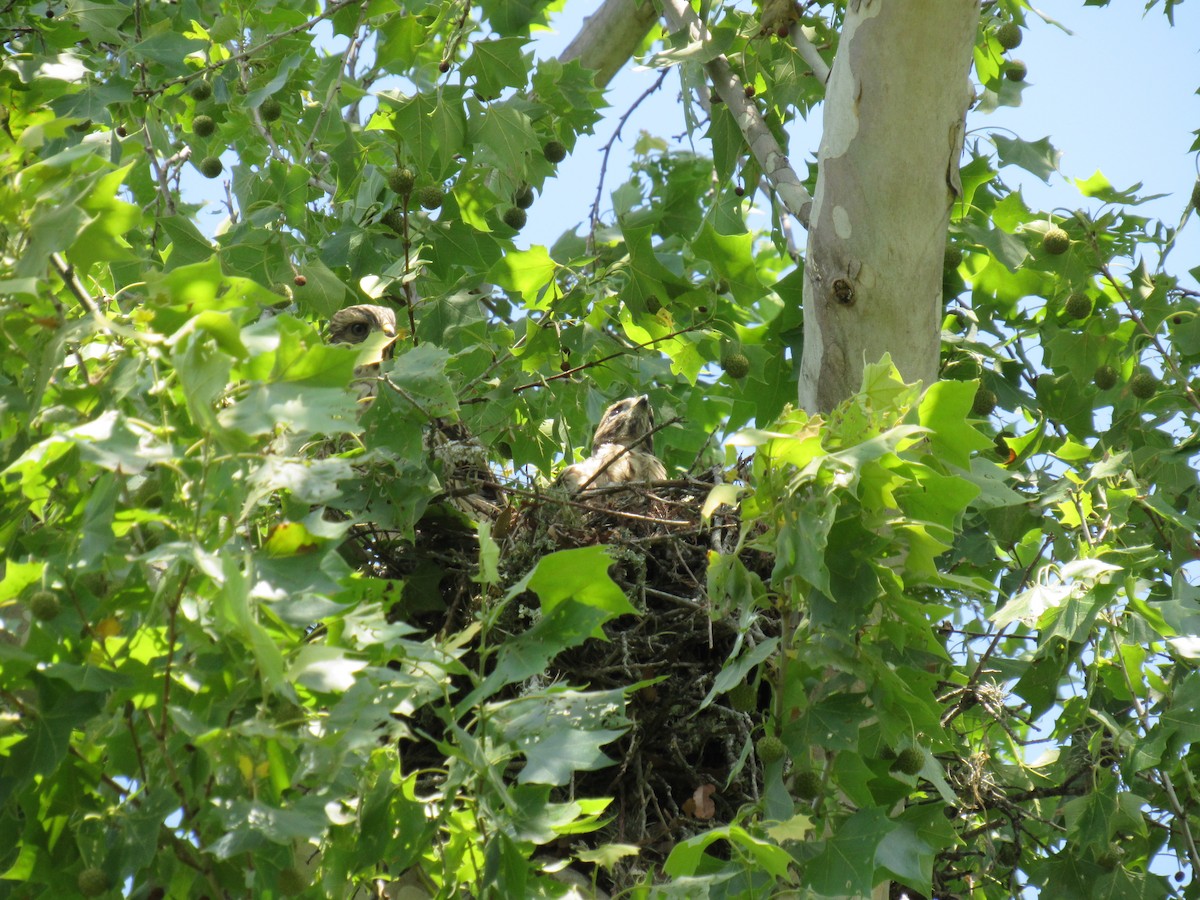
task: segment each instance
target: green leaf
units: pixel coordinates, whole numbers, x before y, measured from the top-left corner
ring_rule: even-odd
[[[915,829],[906,823],[901,823],[883,837],[876,849],[875,862],[907,887],[925,895],[933,894],[932,879],[935,851],[918,833]]]
[[[6,805],[13,794],[25,788],[37,776],[49,776],[67,755],[72,732],[84,729],[88,720],[99,712],[104,702],[103,694],[90,691],[80,691],[35,673],[31,677],[31,684],[37,692],[37,715],[24,738],[8,748],[0,773],[0,806]]]
[[[1051,145],[1049,136],[1034,142],[1029,142],[1016,138],[1009,138],[993,133],[990,138],[996,147],[1002,165],[1016,165],[1048,182],[1050,175],[1057,172],[1062,153]]]
[[[868,897],[875,883],[875,863],[879,849],[885,840],[896,827],[880,809],[871,808],[857,811],[837,827],[833,837],[820,843],[824,846],[805,866],[806,883],[816,892],[829,895]]]
[[[532,154],[541,152],[541,144],[527,115],[511,107],[497,104],[486,111],[478,122],[472,121],[471,138],[479,142],[490,151],[498,167],[520,179],[526,170]]]
[[[580,692],[564,689],[555,689],[545,693],[489,706],[490,713],[503,730],[504,737],[526,756],[526,764],[517,779],[519,784],[566,785],[575,771],[589,771],[612,765],[613,761],[600,749],[623,735],[630,724],[623,714],[624,691]]]
[[[1069,837],[1081,847],[1107,848],[1113,829],[1113,818],[1117,810],[1116,785],[1110,777],[1085,795],[1068,801],[1062,809]]]
[[[532,55],[523,52],[529,41],[523,38],[502,38],[491,40],[476,41],[471,44],[472,52],[462,66],[463,77],[475,79],[475,89],[487,98],[495,97],[505,87],[521,88],[526,85],[529,73],[529,65]]]
[[[636,614],[636,610],[607,572],[614,561],[607,547],[596,545],[576,549],[562,550],[542,557],[531,574],[524,581],[525,585],[538,594],[543,613],[551,612],[560,604],[568,600],[597,609],[611,617],[626,614]]]
[[[967,422],[977,388],[976,383],[940,381],[929,387],[921,401],[919,411],[921,425],[930,430],[929,438],[936,456],[964,469],[970,466],[971,454],[992,447],[993,441]]]
[[[427,344],[422,344],[396,357],[395,362],[390,371],[385,371],[386,378],[398,388],[398,392],[403,402],[427,419],[450,416],[456,412],[458,406],[453,387],[445,372],[448,356],[446,350]],[[389,384],[380,390],[388,390]]]
[[[521,295],[530,309],[548,309],[553,302],[562,296],[554,280],[559,267],[551,258],[545,247],[533,244],[528,250],[505,253],[488,272],[488,278],[507,291]]]
[[[707,848],[717,841],[725,840],[735,847],[737,851],[748,855],[754,863],[777,878],[785,877],[792,862],[791,855],[775,844],[755,837],[735,824],[712,829],[676,844],[663,865],[664,872],[673,877],[693,876],[702,870]]]

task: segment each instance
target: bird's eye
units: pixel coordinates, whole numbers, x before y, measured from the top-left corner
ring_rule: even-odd
[[[362,321],[353,323],[350,327],[350,331],[352,335],[361,339],[366,337],[370,331],[370,327],[368,323]]]

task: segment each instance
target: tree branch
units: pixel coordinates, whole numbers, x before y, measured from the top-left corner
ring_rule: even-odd
[[[812,200],[754,103],[747,98],[741,82],[724,56],[720,55],[703,64],[718,94],[733,116],[762,172],[780,198],[787,212],[807,228],[812,205]],[[686,32],[693,43],[707,41],[707,31],[687,0],[663,0],[664,17],[673,30]]]
[[[603,89],[637,50],[659,15],[652,0],[606,0],[596,12],[585,19],[583,27],[559,57],[563,64],[577,59],[584,68],[595,70],[595,85]]]

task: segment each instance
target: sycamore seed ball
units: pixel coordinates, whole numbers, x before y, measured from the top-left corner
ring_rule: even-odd
[[[77,877],[77,887],[82,897],[96,897],[105,893],[108,889],[108,878],[104,871],[97,867],[89,867],[82,870]]]
[[[1047,253],[1053,255],[1060,255],[1064,253],[1069,249],[1070,243],[1070,238],[1066,231],[1056,226],[1046,231],[1042,239],[1042,249]]]
[[[33,616],[40,621],[50,621],[56,618],[61,610],[61,603],[56,593],[48,590],[39,590],[30,597],[29,607]]]
[[[272,122],[279,119],[282,113],[282,107],[279,101],[272,97],[267,97],[261,104],[259,110],[262,119],[266,122]]]
[[[209,115],[198,115],[193,118],[192,126],[193,128],[193,133],[200,137],[206,137],[210,136],[215,132],[216,128],[214,120]]]
[[[1064,310],[1068,316],[1074,319],[1083,319],[1090,315],[1092,311],[1092,302],[1086,294],[1079,292],[1071,294],[1067,299],[1064,305]]]
[[[995,410],[998,400],[997,395],[989,389],[981,386],[977,391],[972,404],[972,412],[975,416],[982,417],[988,416]]]
[[[398,234],[402,234],[404,230],[404,211],[399,208],[392,208],[383,216],[383,223]]]
[[[1093,382],[1098,389],[1103,390],[1109,390],[1117,384],[1118,378],[1118,372],[1113,366],[1107,365],[1102,365],[1096,369],[1093,378]]]
[[[908,747],[899,753],[892,767],[906,775],[918,775],[924,767],[925,758],[924,753],[919,747]]]
[[[997,29],[996,36],[997,41],[1004,50],[1011,50],[1016,48],[1022,43],[1023,35],[1021,29],[1015,22],[1006,22]]]
[[[807,770],[797,774],[793,782],[793,793],[802,800],[810,801],[814,799],[821,793],[822,785],[820,776],[815,771]]]
[[[1020,60],[1011,60],[1005,68],[1005,74],[1008,79],[1014,82],[1023,82],[1027,75],[1028,70],[1026,64]]]
[[[743,353],[737,352],[732,352],[725,355],[721,360],[721,365],[725,372],[732,377],[739,379],[747,376],[750,370],[750,364],[748,359]]]
[[[784,757],[786,750],[782,742],[776,735],[763,735],[756,743],[756,751],[759,758],[763,763],[768,764],[779,761]]]
[[[560,163],[566,156],[566,148],[564,144],[557,140],[552,140],[545,144],[543,148],[544,158],[551,163]]]
[[[943,266],[945,270],[952,271],[956,270],[963,260],[963,254],[961,248],[952,244],[948,244],[945,249],[944,253]]]
[[[413,189],[416,179],[416,173],[408,165],[391,170],[387,177],[387,185],[392,192],[402,196],[407,196]]]
[[[514,194],[514,203],[520,209],[525,210],[533,205],[535,198],[534,192],[531,186],[527,184],[522,184]]]
[[[1154,396],[1157,391],[1159,386],[1159,382],[1157,378],[1148,372],[1139,372],[1132,377],[1129,382],[1130,392],[1138,399],[1148,399]]]
[[[190,90],[191,95],[195,101],[202,102],[209,99],[212,95],[212,85],[207,81],[201,80],[194,83]]]
[[[420,189],[416,192],[416,198],[421,206],[427,210],[435,210],[441,207],[444,199],[444,193],[440,187],[432,186],[427,186]]]
[[[223,165],[220,159],[215,156],[207,156],[202,159],[198,165],[199,171],[207,178],[213,179],[219,177],[223,170]]]
[[[527,215],[525,210],[514,206],[505,210],[502,217],[504,223],[515,230],[519,230],[523,228],[527,221]]]

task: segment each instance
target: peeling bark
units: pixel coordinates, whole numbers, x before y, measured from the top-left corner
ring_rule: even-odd
[[[929,384],[936,378],[940,336],[942,264],[950,211],[960,188],[956,171],[962,147],[965,113],[973,96],[968,77],[979,10],[978,0],[851,0],[827,88],[817,183],[810,220],[804,290],[804,346],[799,389],[800,405],[810,412],[826,412],[860,387],[863,367],[890,353],[903,378]]]

